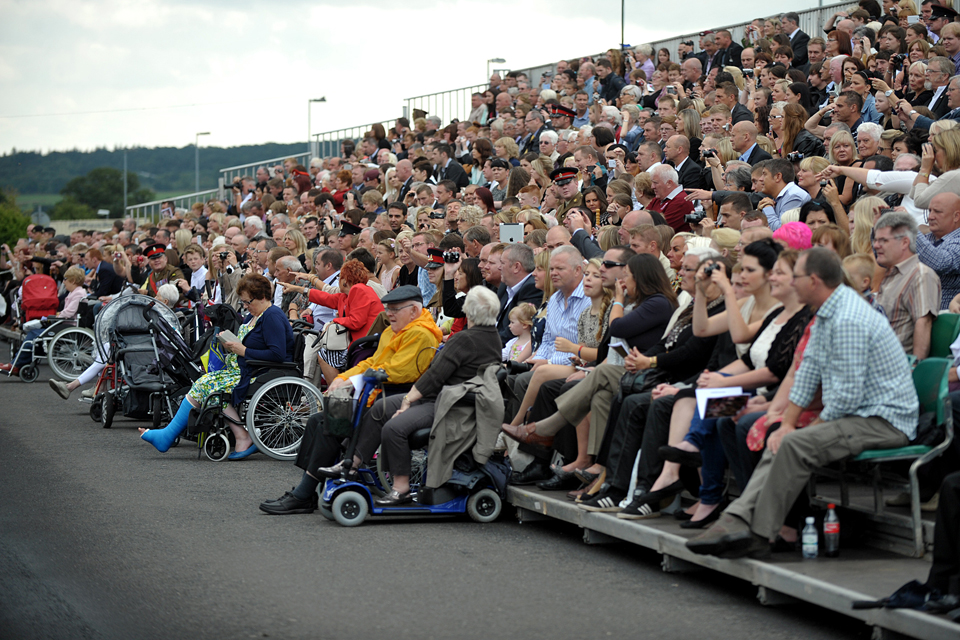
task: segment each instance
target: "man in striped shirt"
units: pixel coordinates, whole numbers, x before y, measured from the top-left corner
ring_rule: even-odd
[[[926,357],[929,353],[931,330],[941,304],[940,280],[934,270],[921,263],[916,253],[917,245],[917,224],[909,213],[893,211],[883,215],[876,223],[873,244],[878,264],[888,270],[880,285],[877,301],[883,310],[906,353],[912,353],[918,360]]]

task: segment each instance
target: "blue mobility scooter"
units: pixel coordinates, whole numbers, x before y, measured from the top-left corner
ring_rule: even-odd
[[[319,510],[323,516],[346,527],[359,526],[369,515],[382,516],[418,516],[467,514],[476,522],[492,522],[498,518],[502,510],[502,500],[509,468],[505,463],[490,461],[479,469],[468,452],[457,460],[452,478],[439,488],[425,487],[428,454],[424,451],[432,429],[425,428],[412,433],[408,439],[412,455],[411,490],[416,496],[412,503],[389,507],[375,506],[374,499],[391,491],[389,476],[380,466],[378,455],[377,469],[360,467],[354,474],[345,462],[345,470],[340,478],[326,480],[320,501]],[[364,387],[353,409],[351,437],[343,461],[352,461],[362,417],[371,394],[378,386],[382,389],[388,378],[383,370],[368,369],[363,376]],[[475,403],[475,395],[468,394],[460,402]],[[327,411],[328,428],[335,418]],[[500,467],[499,474],[491,465]],[[498,483],[497,476],[504,480]]]

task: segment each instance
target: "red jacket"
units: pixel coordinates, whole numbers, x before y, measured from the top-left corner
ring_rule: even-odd
[[[647,207],[648,210],[655,211],[663,215],[667,224],[673,228],[676,232],[688,232],[691,230],[689,225],[684,220],[684,216],[693,212],[694,208],[693,203],[685,200],[685,194],[682,190],[677,196],[670,200],[662,201],[658,198],[653,199]]]
[[[311,288],[309,295],[310,302],[337,310],[337,317],[331,321],[342,325],[349,329],[351,334],[351,341],[366,336],[375,320],[384,308],[379,298],[374,290],[365,284],[355,284],[350,289],[348,294],[340,293],[332,294]]]

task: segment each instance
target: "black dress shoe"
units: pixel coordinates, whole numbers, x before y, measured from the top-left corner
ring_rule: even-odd
[[[413,502],[413,496],[409,490],[403,493],[399,493],[397,490],[392,490],[387,494],[374,500],[375,507],[388,507],[397,506],[408,503]]]
[[[684,509],[679,509],[673,514],[675,519],[681,521],[688,521],[692,519],[692,514],[688,513]]]
[[[687,466],[698,468],[702,466],[702,455],[698,452],[690,452],[678,448],[664,445],[658,448],[658,453],[661,459]]]
[[[680,524],[680,527],[686,529],[701,529],[705,528],[714,521],[718,520],[723,509],[718,505],[708,516],[700,520],[693,520],[692,518]]]
[[[314,493],[310,499],[302,500],[290,492],[286,492],[282,497],[276,500],[267,501],[261,504],[259,508],[266,513],[273,515],[306,514],[313,513],[316,509],[318,505],[318,495]]]
[[[537,483],[537,487],[543,490],[568,490],[578,488],[581,484],[577,477],[571,472],[556,473],[548,480]]]
[[[509,484],[516,486],[530,485],[540,481],[549,480],[553,475],[546,463],[536,461],[531,463],[521,472],[513,472],[510,478]]]

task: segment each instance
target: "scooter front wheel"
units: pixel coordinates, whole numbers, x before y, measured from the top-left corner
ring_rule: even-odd
[[[468,499],[466,507],[468,515],[476,522],[486,523],[495,521],[500,515],[502,508],[502,503],[499,495],[494,491],[488,488],[485,488],[470,496]]]
[[[333,517],[341,526],[352,527],[362,524],[369,512],[369,507],[367,499],[355,491],[346,491],[337,496],[334,501],[332,507]]]

